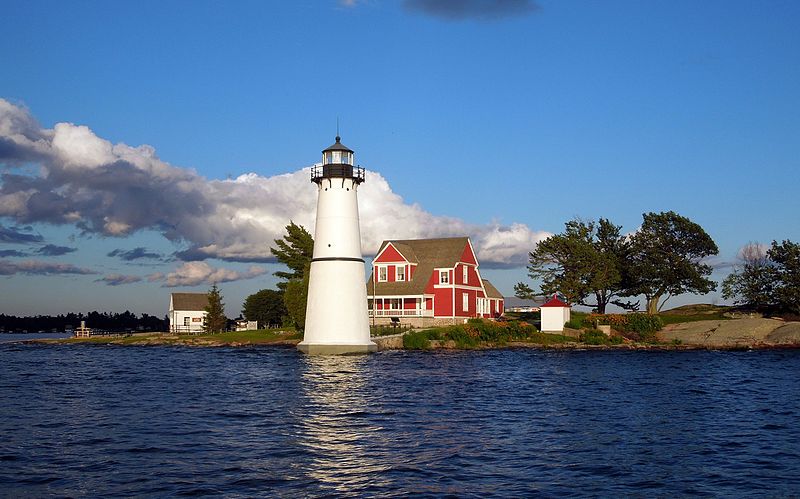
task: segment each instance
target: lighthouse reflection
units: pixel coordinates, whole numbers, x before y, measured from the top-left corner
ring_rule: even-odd
[[[381,475],[392,466],[384,459],[380,459],[371,451],[384,428],[371,421],[369,386],[365,366],[368,361],[367,356],[313,356],[305,357],[306,368],[302,376],[301,390],[304,402],[300,444],[306,447],[314,457],[307,470],[309,477],[342,492],[367,485],[381,485],[384,481]]]

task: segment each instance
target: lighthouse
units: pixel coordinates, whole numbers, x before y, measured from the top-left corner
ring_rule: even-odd
[[[370,339],[365,278],[365,269],[361,251],[360,229],[357,196],[358,187],[365,181],[364,169],[353,164],[354,152],[341,143],[340,137],[336,136],[334,144],[322,151],[322,165],[312,167],[311,181],[317,185],[318,195],[313,257],[311,261],[304,338],[298,346],[299,351],[309,354],[340,354],[373,352],[378,348]]]

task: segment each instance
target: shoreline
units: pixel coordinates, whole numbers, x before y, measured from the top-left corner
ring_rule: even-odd
[[[378,351],[473,351],[527,349],[550,351],[659,351],[667,352],[686,351],[743,351],[766,350],[791,350],[800,349],[800,343],[788,343],[714,344],[626,343],[615,345],[594,345],[576,342],[548,344],[527,342],[510,342],[502,345],[492,344],[485,344],[472,348],[458,348],[452,345],[432,344],[428,349],[422,350],[406,349],[401,345],[381,345],[379,337],[371,339],[379,345]],[[19,340],[18,343],[52,345],[102,345],[128,347],[134,346],[143,347],[154,347],[173,346],[203,348],[218,348],[223,347],[240,348],[244,347],[281,348],[296,347],[300,339],[287,339],[263,342],[196,340],[171,340],[158,337],[145,341],[133,341],[123,342],[116,338],[110,338],[98,340],[74,339],[43,339]]]
[[[658,333],[659,343],[643,343],[627,341],[619,344],[595,345],[571,341],[560,343],[539,343],[524,341],[514,341],[503,344],[485,343],[472,348],[457,348],[453,342],[430,341],[427,350],[469,350],[524,349],[590,351],[680,351],[708,350],[735,351],[800,349],[800,322],[786,322],[775,319],[742,318],[722,321],[713,320],[677,323],[668,325]],[[212,335],[177,335],[166,333],[159,333],[124,336],[102,336],[86,338],[44,339],[19,340],[20,343],[58,345],[83,344],[127,346],[241,347],[259,346],[272,347],[295,347],[302,339],[296,332],[283,330],[263,331],[229,332]],[[405,350],[403,343],[404,333],[370,338],[378,345],[378,350]]]

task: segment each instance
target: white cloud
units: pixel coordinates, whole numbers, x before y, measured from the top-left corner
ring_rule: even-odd
[[[190,286],[228,282],[253,278],[263,274],[267,271],[262,267],[252,266],[245,272],[240,272],[229,269],[219,268],[214,268],[205,262],[199,261],[186,262],[174,271],[167,274],[165,280],[164,287]],[[151,278],[152,281],[159,280],[155,274]],[[162,275],[158,273],[158,278]]]
[[[86,126],[79,126],[69,123],[57,123],[54,128],[54,134],[51,144],[53,152],[59,157],[65,167],[70,167],[90,169],[114,162],[117,158],[113,151],[113,145],[109,142],[98,137]]]
[[[0,99],[0,164],[6,171],[0,178],[0,217],[7,217],[19,223],[46,223],[78,226],[84,232],[124,238],[142,229],[158,230],[169,240],[188,249],[179,254],[185,260],[215,258],[232,261],[271,261],[269,247],[284,234],[285,226],[291,221],[305,226],[313,235],[316,191],[310,180],[309,168],[268,178],[250,172],[231,180],[208,180],[190,169],[173,166],[159,159],[152,147],[115,144],[96,136],[88,127],[59,122],[52,130],[42,129],[26,109]],[[418,205],[406,203],[379,173],[370,171],[359,191],[363,252],[373,255],[384,238],[404,239],[469,235],[484,265],[523,266],[535,244],[550,234],[533,230],[523,224],[515,223],[509,226],[470,224],[457,218],[431,214]],[[12,167],[32,161],[42,165],[42,174],[37,176],[14,174]],[[181,278],[176,275],[171,282],[179,282]]]

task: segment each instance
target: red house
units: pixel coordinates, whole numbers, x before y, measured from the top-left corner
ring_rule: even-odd
[[[461,322],[472,317],[496,318],[503,314],[504,306],[502,295],[491,283],[480,276],[478,262],[468,236],[455,238],[384,241],[373,261],[373,268],[367,287],[370,314],[375,316],[376,322],[387,323],[393,319],[416,326],[426,326],[438,323],[448,323]]]

